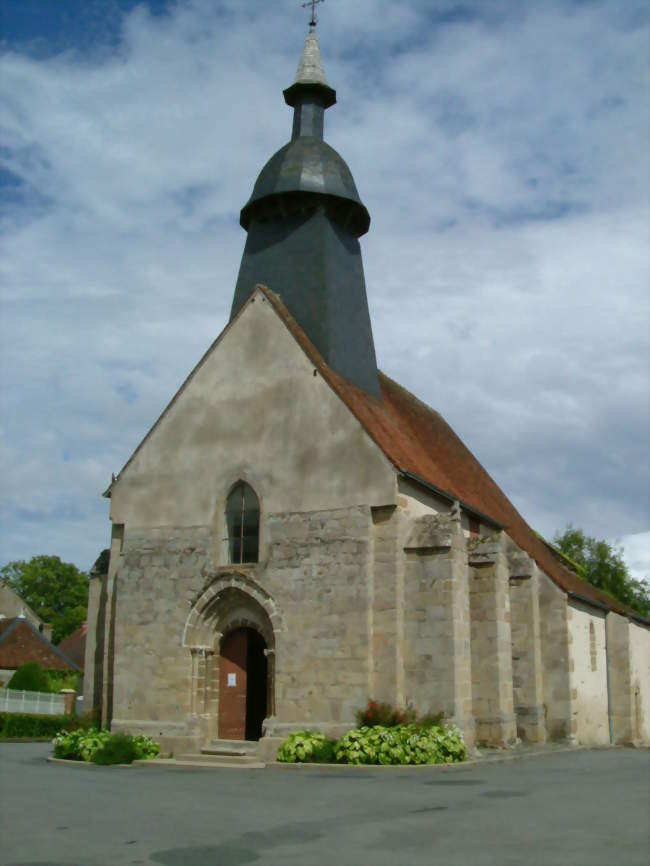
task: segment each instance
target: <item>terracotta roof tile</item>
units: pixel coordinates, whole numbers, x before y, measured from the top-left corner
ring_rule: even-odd
[[[28,662],[37,662],[43,669],[70,670],[79,670],[79,666],[56,646],[52,645],[29,621],[21,617],[17,617],[0,621],[4,627],[0,630],[0,668],[7,669],[15,669]]]
[[[69,658],[82,670],[84,669],[87,624],[83,623],[79,628],[69,635],[58,644],[58,649],[64,653]]]

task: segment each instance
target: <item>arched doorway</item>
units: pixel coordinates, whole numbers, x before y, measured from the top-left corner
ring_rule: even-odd
[[[259,740],[262,735],[262,725],[267,713],[267,699],[268,687],[266,643],[259,631],[249,627],[238,627],[229,632],[221,639],[219,667],[219,708],[218,735],[220,739],[241,740]]]

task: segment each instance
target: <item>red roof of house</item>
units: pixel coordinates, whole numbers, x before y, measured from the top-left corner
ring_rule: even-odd
[[[82,670],[84,669],[87,625],[85,621],[79,628],[65,638],[58,644],[58,648]]]
[[[79,666],[62,651],[45,638],[29,621],[21,616],[0,620],[0,668],[4,669],[13,670],[28,662],[37,662],[43,669],[64,670],[79,670]]]

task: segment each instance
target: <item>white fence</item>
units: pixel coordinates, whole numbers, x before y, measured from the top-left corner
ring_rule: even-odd
[[[64,705],[65,699],[64,694],[52,693],[45,693],[29,691],[8,689],[0,689],[0,712],[7,712],[50,715],[62,715],[65,711]]]

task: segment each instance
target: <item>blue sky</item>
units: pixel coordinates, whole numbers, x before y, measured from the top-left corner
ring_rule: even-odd
[[[327,76],[338,92],[338,105],[326,114],[326,138],[349,163],[373,225],[361,244],[380,367],[442,413],[533,525],[548,536],[571,521],[593,535],[621,541],[636,575],[650,572],[648,333],[648,10],[643,2],[566,2],[329,0],[320,6],[319,36]],[[108,539],[107,502],[100,496],[202,353],[226,323],[245,237],[237,217],[265,160],[290,136],[291,117],[280,92],[292,81],[306,31],[307,13],[293,0],[264,3],[210,0],[135,3],[124,0],[0,0],[0,279],[3,303],[0,324],[0,562],[52,552],[87,569]]]

